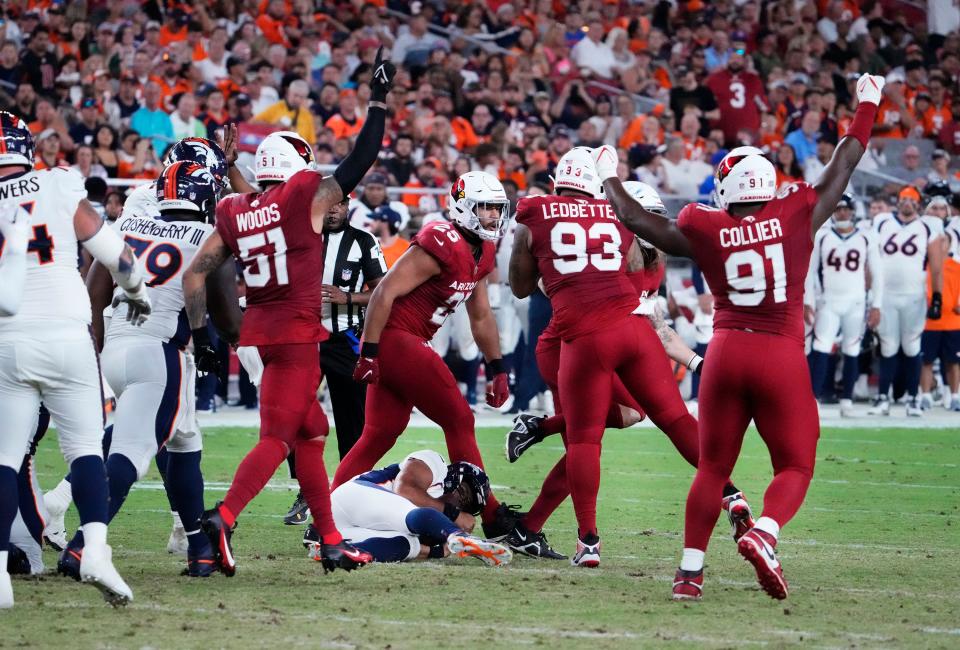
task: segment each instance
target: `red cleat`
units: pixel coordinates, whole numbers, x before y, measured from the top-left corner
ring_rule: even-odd
[[[788,592],[788,586],[783,574],[781,565],[776,558],[775,549],[777,541],[766,532],[753,528],[738,540],[738,553],[754,566],[759,584],[770,597],[780,600],[787,598]]]
[[[740,540],[755,524],[751,510],[742,492],[737,492],[722,499],[722,508],[726,513],[731,526],[731,533],[735,542]]]
[[[672,599],[675,601],[681,601],[686,600],[699,601],[702,599],[703,575],[703,570],[697,571],[685,571],[678,568],[673,584]]]

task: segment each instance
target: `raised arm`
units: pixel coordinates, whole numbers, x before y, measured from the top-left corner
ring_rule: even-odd
[[[192,332],[197,369],[199,373],[215,372],[218,368],[217,356],[212,346],[206,326],[207,300],[207,277],[219,268],[231,256],[231,251],[223,241],[218,232],[214,231],[206,240],[194,258],[189,268],[183,273],[183,287],[186,312]]]
[[[238,156],[237,148],[238,136],[238,128],[236,123],[227,123],[218,134],[217,139],[218,143],[224,152],[228,167],[228,176],[232,190],[238,193],[249,193],[257,191],[244,177],[236,164]]]
[[[539,271],[537,266],[537,262],[530,248],[531,240],[531,234],[529,228],[522,224],[517,224],[508,271],[508,281],[514,295],[519,298],[524,298],[533,294],[538,288]]]
[[[472,294],[465,303],[470,320],[471,331],[477,345],[484,357],[491,381],[487,382],[486,400],[489,406],[497,408],[503,405],[509,396],[509,380],[502,359],[500,344],[500,337],[495,316],[490,306],[486,279],[477,284]]]
[[[381,46],[374,63],[374,72],[370,83],[371,93],[366,119],[351,151],[335,170],[332,176],[324,179],[319,184],[312,203],[312,224],[314,232],[321,233],[325,218],[330,208],[342,200],[352,192],[376,160],[381,148],[385,126],[386,108],[386,97],[392,85],[396,72],[394,65],[388,61],[383,61]]]
[[[26,258],[30,229],[31,215],[13,204],[7,204],[0,215],[0,317],[14,316],[19,310],[22,300],[26,277]]]
[[[865,74],[858,79],[856,91],[859,103],[852,122],[846,136],[841,140],[829,162],[814,185],[817,195],[817,202],[813,209],[812,234],[813,236],[833,213],[855,169],[867,147],[882,95],[882,91],[885,81],[883,77]]]
[[[593,156],[599,177],[603,183],[607,199],[612,206],[618,218],[630,231],[651,243],[657,248],[670,255],[692,257],[690,243],[674,221],[646,210],[625,190],[617,175],[618,157],[616,150],[607,144],[594,150]]]

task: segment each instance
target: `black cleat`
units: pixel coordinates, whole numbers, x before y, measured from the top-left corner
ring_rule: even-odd
[[[539,428],[545,417],[520,413],[514,420],[514,427],[506,436],[506,457],[510,463],[514,463],[528,448],[544,440]]]
[[[501,541],[515,551],[531,557],[561,560],[567,559],[567,557],[551,548],[543,532],[535,533],[530,531],[519,521],[515,526]]]
[[[307,527],[304,533],[302,542],[304,548],[311,550],[321,544],[321,539],[319,534],[314,525],[311,522]]]
[[[310,510],[301,492],[298,492],[297,497],[282,521],[286,525],[302,525],[308,523],[310,516]]]
[[[499,541],[506,537],[522,519],[526,513],[520,511],[518,505],[509,505],[500,503],[496,511],[496,517],[495,521],[488,523],[483,523],[482,527],[485,538],[490,541]]]
[[[31,567],[29,559],[26,553],[14,544],[9,544],[8,557],[6,570],[11,575],[31,575]]]
[[[222,502],[216,505],[214,509],[205,511],[201,519],[201,529],[208,538],[212,547],[217,568],[227,576],[232,577],[236,571],[236,565],[231,546],[232,529],[225,524],[219,511]]]
[[[355,547],[346,540],[343,540],[337,544],[323,544],[315,545],[311,548],[310,557],[316,561],[321,562],[325,573],[331,572],[338,568],[349,571],[362,567],[374,561],[372,555]]]
[[[217,571],[218,568],[212,547],[209,544],[205,549],[199,553],[195,553],[188,549],[187,558],[187,569],[182,574],[191,577],[208,577]]]
[[[57,564],[57,573],[64,576],[69,577],[77,581],[81,581],[80,569],[83,550],[82,548],[73,548],[69,546],[60,554]]]

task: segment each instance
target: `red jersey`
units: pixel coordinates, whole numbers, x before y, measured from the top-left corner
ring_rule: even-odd
[[[758,75],[748,72],[734,74],[724,68],[712,74],[703,83],[714,93],[720,112],[720,119],[716,126],[723,130],[727,142],[735,141],[737,132],[743,128],[759,132],[761,113],[769,110],[763,84]]]
[[[714,328],[752,330],[789,336],[802,344],[804,338],[803,305],[804,283],[812,250],[812,210],[817,200],[816,191],[807,183],[796,183],[785,187],[776,198],[770,201],[757,213],[738,220],[722,210],[698,204],[687,205],[678,215],[678,226],[691,244],[694,259],[705,276],[715,300]]]
[[[656,296],[665,276],[666,267],[665,263],[659,263],[655,268],[642,270],[637,272],[629,273],[628,275],[638,294],[641,301]]]
[[[262,193],[234,194],[226,197],[219,202],[216,213],[216,229],[243,267],[247,306],[241,329],[240,345],[259,345],[320,342],[326,339],[328,334],[321,324],[321,287],[323,272],[323,236],[313,231],[310,204],[323,175],[310,170],[303,170],[295,174],[286,182],[277,185]]]
[[[406,295],[395,300],[387,324],[387,328],[396,328],[427,340],[431,339],[447,317],[464,301],[469,298],[477,284],[493,270],[495,262],[495,247],[492,241],[484,241],[481,246],[479,258],[475,257],[473,248],[451,222],[437,221],[425,225],[412,241],[410,246],[418,246],[435,258],[441,268],[441,274],[431,278]]]
[[[553,319],[563,340],[569,340],[606,327],[631,314],[638,305],[637,292],[626,273],[626,256],[635,237],[619,221],[609,203],[604,200],[563,196],[538,196],[522,198],[518,203],[516,220],[531,230],[531,248],[553,307]]]

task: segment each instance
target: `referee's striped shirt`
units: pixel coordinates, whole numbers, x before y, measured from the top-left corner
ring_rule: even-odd
[[[334,232],[325,231],[323,236],[325,248],[325,257],[322,283],[336,286],[346,293],[359,293],[367,283],[385,275],[387,269],[378,240],[369,232],[347,225],[342,230]],[[362,323],[362,308],[357,305],[341,305],[324,302],[322,306],[322,325],[333,334],[360,327]]]

